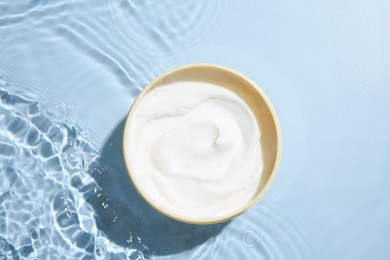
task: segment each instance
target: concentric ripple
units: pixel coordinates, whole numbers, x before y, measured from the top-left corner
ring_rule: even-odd
[[[129,34],[124,37],[131,37],[139,49],[155,52],[164,52],[177,51],[189,46],[193,45],[205,37],[213,35],[208,32],[215,23],[223,1],[217,0],[210,1],[206,0],[192,1],[186,1],[176,0],[166,1],[150,0],[146,1],[128,0],[123,0],[119,1],[112,1],[111,6],[111,13],[118,25],[124,29]]]
[[[80,110],[81,104],[95,108],[109,104],[95,97],[112,97],[111,102],[116,102],[119,95],[128,94],[118,103],[127,108],[128,104],[148,82],[166,70],[187,60],[168,62],[174,56],[207,43],[220,27],[222,15],[228,6],[228,0],[92,0],[58,1],[42,0],[38,1],[0,1],[0,71],[7,70],[22,77],[10,79],[0,73],[0,259],[143,259],[153,255],[157,258],[182,259],[319,259],[316,237],[307,229],[301,217],[281,202],[267,198],[246,214],[218,228],[186,225],[160,216],[139,198],[134,200],[136,191],[129,191],[129,179],[120,161],[112,161],[109,168],[105,160],[121,158],[120,148],[111,158],[104,158],[92,143],[92,130],[87,133],[73,119],[75,112],[85,117],[113,116],[104,110]],[[67,101],[80,106],[72,109],[61,100],[51,97],[64,95]],[[39,83],[39,88],[26,81],[18,82],[21,78]],[[110,111],[123,109],[115,103]],[[106,153],[114,152],[109,141]],[[24,86],[18,89],[14,85]]]
[[[76,54],[81,58],[70,62],[76,62],[85,57],[90,58],[93,62],[87,66],[78,69],[77,74],[73,73],[71,77],[64,77],[63,85],[70,84],[70,89],[75,83],[85,88],[85,79],[89,79],[94,70],[90,69],[98,64],[102,65],[105,71],[114,75],[122,86],[128,90],[131,95],[135,97],[144,86],[163,71],[156,62],[152,65],[147,63],[146,56],[128,48],[134,44],[135,39],[131,37],[123,38],[121,33],[115,32],[117,28],[105,1],[89,1],[87,7],[85,1],[32,1],[37,4],[15,5],[8,3],[0,4],[0,32],[2,55],[3,66],[13,63],[14,56],[23,54],[23,62],[17,68],[25,67],[28,71],[36,69],[36,64],[40,59],[40,65],[47,68],[46,73],[54,75],[60,72],[54,67],[46,65],[54,60],[66,67],[66,60]],[[29,58],[30,55],[39,55],[39,58]],[[92,15],[84,15],[87,8]],[[79,75],[82,81],[74,79]],[[116,37],[112,36],[114,32]]]
[[[206,259],[211,255],[216,259],[223,259],[227,256],[231,259],[281,260],[304,260],[321,259],[322,252],[321,247],[316,237],[306,226],[304,221],[301,216],[281,203],[267,197],[254,208],[243,215],[231,221],[228,227],[217,237],[211,239],[194,250],[190,252],[184,252],[174,257],[168,257],[165,259]]]
[[[0,86],[0,176],[0,259],[17,259],[22,258],[37,259],[92,259],[119,258],[144,259],[148,253],[148,247],[143,244],[140,237],[124,246],[119,246],[109,240],[103,231],[99,230],[96,206],[108,212],[106,220],[114,223],[118,218],[115,214],[115,207],[101,195],[101,190],[90,174],[100,165],[98,161],[100,156],[98,152],[88,141],[84,132],[76,125],[72,125],[66,122],[68,112],[66,104],[53,100],[41,102],[11,93],[5,80],[1,77]]]

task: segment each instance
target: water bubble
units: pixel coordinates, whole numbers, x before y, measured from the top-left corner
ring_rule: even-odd
[[[253,230],[248,230],[244,232],[242,236],[242,242],[245,246],[250,247],[252,247],[256,245],[260,240],[260,238],[257,232]]]
[[[85,162],[84,155],[80,153],[71,153],[67,154],[64,154],[63,157],[63,161],[66,168],[71,171],[79,171],[84,169],[85,167]]]
[[[68,113],[67,106],[64,102],[58,99],[50,99],[52,100],[47,100],[42,102],[40,106],[40,109],[43,115],[48,118],[55,122],[66,122]]]

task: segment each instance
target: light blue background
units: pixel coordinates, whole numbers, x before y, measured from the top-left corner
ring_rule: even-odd
[[[137,94],[151,79],[176,66],[192,63],[215,63],[231,67],[245,74],[259,84],[270,97],[280,118],[283,132],[283,158],[276,181],[263,201],[250,211],[232,222],[217,236],[190,252],[182,252],[178,258],[188,255],[195,257],[198,249],[203,251],[203,258],[224,257],[255,259],[390,259],[390,1],[381,0],[305,1],[256,1],[212,0],[208,1],[168,1],[164,4],[150,0],[146,5],[136,1],[80,1],[48,3],[35,1],[0,4],[0,68],[29,85],[24,90],[41,93],[48,98],[61,98],[70,106],[75,119],[81,121],[90,137],[101,148],[126,114]],[[260,241],[250,248],[243,242],[247,230],[255,231]]]

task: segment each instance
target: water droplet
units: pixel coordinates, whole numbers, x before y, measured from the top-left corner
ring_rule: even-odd
[[[40,109],[43,115],[52,120],[55,122],[65,122],[67,119],[68,112],[67,105],[62,101],[58,99],[49,99],[51,100],[43,101],[40,106]]]
[[[79,153],[68,153],[70,154],[65,154],[63,157],[63,161],[66,168],[71,171],[79,171],[84,169],[85,167],[85,160],[83,154]]]
[[[256,231],[252,230],[248,230],[244,232],[242,236],[242,242],[245,246],[250,247],[252,247],[256,245],[260,240],[260,238]]]

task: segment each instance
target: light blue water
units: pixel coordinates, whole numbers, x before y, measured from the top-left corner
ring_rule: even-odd
[[[131,233],[125,235],[134,236],[135,241],[122,247],[110,242],[97,221],[104,221],[104,225],[110,222],[120,222],[117,215],[121,212],[108,199],[96,181],[96,175],[103,174],[104,168],[100,165],[101,155],[85,138],[85,134],[80,127],[67,122],[67,106],[63,103],[51,100],[39,102],[14,94],[10,94],[5,86],[7,81],[1,80],[0,85],[0,166],[1,173],[0,198],[0,257],[15,259],[23,257],[46,259],[59,259],[63,258],[88,259],[95,257],[99,259],[125,255],[135,259],[136,256],[147,256],[148,249],[139,236]]]
[[[0,259],[36,258],[43,259],[140,259],[144,258],[165,259],[390,259],[390,120],[390,2],[383,0],[308,1],[304,0],[290,1],[174,0],[164,1],[152,0],[0,1]],[[194,226],[173,221],[155,212],[137,195],[126,173],[121,148],[123,120],[134,99],[144,86],[158,75],[174,67],[195,62],[210,62],[232,67],[244,73],[261,85],[271,99],[279,115],[283,130],[284,146],[281,168],[274,184],[264,199],[249,212],[225,224],[209,226]]]

